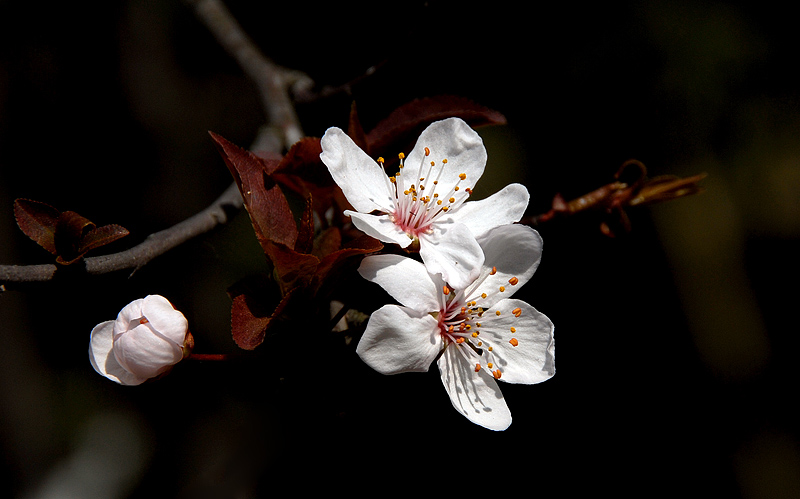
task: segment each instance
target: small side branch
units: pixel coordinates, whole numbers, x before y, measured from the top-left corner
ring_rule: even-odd
[[[127,250],[113,254],[86,258],[84,260],[84,271],[89,274],[102,274],[131,268],[134,272],[156,257],[189,240],[211,230],[221,224],[227,223],[232,212],[236,212],[242,208],[243,201],[237,185],[233,182],[215,201],[204,210],[181,222],[165,230],[151,234],[140,244]],[[58,266],[53,264],[23,266],[9,265],[0,265],[0,283],[11,283],[51,281],[57,273]]]

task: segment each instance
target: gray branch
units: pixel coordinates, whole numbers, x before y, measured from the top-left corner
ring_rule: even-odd
[[[122,270],[131,269],[135,272],[156,257],[195,237],[210,231],[219,225],[227,223],[230,215],[240,210],[243,201],[237,185],[233,182],[215,201],[204,210],[169,228],[152,234],[141,243],[127,250],[112,254],[85,258],[83,262],[86,274],[102,274]],[[0,265],[0,283],[11,283],[49,281],[54,278],[59,266],[52,264],[22,266],[10,265]]]

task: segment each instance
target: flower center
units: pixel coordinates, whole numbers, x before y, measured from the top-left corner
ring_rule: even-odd
[[[475,372],[479,372],[485,365],[497,380],[502,374],[495,358],[494,349],[488,340],[481,336],[481,329],[492,332],[493,339],[511,332],[511,337],[508,341],[514,348],[520,344],[514,335],[517,331],[516,326],[509,326],[503,311],[499,308],[485,316],[487,308],[481,305],[489,296],[486,292],[467,300],[461,291],[455,292],[446,285],[442,288],[444,306],[438,315],[438,323],[441,335],[445,342],[445,348],[452,346],[471,364],[475,364]],[[516,318],[520,317],[522,309],[516,308],[507,313]],[[513,277],[508,280],[509,285],[516,286],[519,281],[517,277]],[[500,286],[492,294],[505,293],[507,286]],[[497,274],[495,267],[481,280],[483,281],[489,276]],[[503,316],[502,323],[507,325],[501,327],[498,323]]]
[[[405,154],[399,153],[400,162],[399,171],[393,176],[388,177],[389,189],[393,196],[394,210],[390,215],[392,221],[412,239],[416,239],[422,234],[428,234],[433,231],[432,227],[436,220],[460,206],[472,192],[471,187],[462,187],[460,183],[466,180],[466,173],[461,173],[457,182],[446,191],[440,185],[441,174],[448,165],[448,160],[445,158],[438,162],[429,159],[431,149],[424,147],[425,154],[419,164],[416,172],[412,172],[413,168],[404,164]],[[384,158],[378,158],[377,162],[383,166]]]

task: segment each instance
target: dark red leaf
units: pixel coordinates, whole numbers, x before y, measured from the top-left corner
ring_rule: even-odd
[[[81,242],[80,251],[84,253],[90,250],[110,243],[128,235],[129,235],[129,231],[125,228],[119,225],[111,224],[95,228],[88,232],[83,238]]]
[[[298,235],[297,225],[288,203],[279,186],[271,176],[278,166],[279,162],[262,158],[233,144],[217,134],[210,132],[225,162],[238,185],[257,237],[266,252],[270,243],[278,243],[293,248]]]
[[[474,128],[487,125],[506,124],[506,119],[502,114],[461,97],[449,96],[438,96],[429,98],[417,99],[398,108],[366,135],[367,148],[364,150],[371,155],[381,154],[386,155],[409,151],[422,131],[432,122],[451,117],[458,117],[462,119]]]
[[[57,262],[65,265],[73,263],[79,259],[84,254],[81,250],[81,243],[84,237],[92,230],[96,227],[94,223],[75,212],[71,211],[62,212],[56,223],[56,230],[54,239],[57,255]]]
[[[56,255],[55,234],[57,221],[61,213],[55,208],[45,203],[24,199],[17,199],[14,203],[14,215],[18,226],[26,235],[49,252]]]
[[[257,295],[251,296],[245,293],[234,296],[231,311],[231,329],[234,342],[241,348],[247,350],[253,350],[263,342],[268,330],[290,302],[292,295],[291,290],[281,299],[276,308],[270,310],[265,306],[265,302]]]
[[[284,295],[294,288],[301,287],[305,287],[313,278],[320,260],[311,254],[301,253],[289,248],[284,245],[276,243],[269,243],[267,253],[275,267],[275,274]]]
[[[363,150],[367,150],[368,145],[365,131],[364,131],[357,113],[357,111],[355,100],[351,105],[351,109],[348,127],[348,134],[355,143]]]

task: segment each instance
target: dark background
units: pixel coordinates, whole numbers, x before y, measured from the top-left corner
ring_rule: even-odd
[[[261,497],[286,488],[350,492],[425,491],[464,485],[474,494],[536,493],[560,497],[604,493],[621,496],[797,497],[800,493],[796,357],[798,329],[789,317],[797,301],[800,161],[800,81],[795,73],[799,38],[792,19],[766,2],[624,2],[607,5],[536,6],[532,12],[512,2],[389,2],[289,3],[235,1],[229,7],[266,54],[280,64],[306,72],[320,85],[340,85],[382,62],[377,72],[345,95],[297,107],[306,134],[319,137],[329,125],[345,127],[351,101],[356,99],[366,128],[410,99],[451,92],[503,112],[509,125],[481,130],[490,160],[477,194],[486,195],[515,180],[531,191],[530,215],[545,212],[558,191],[569,200],[608,182],[625,159],[637,158],[655,175],[708,173],[702,195],[630,211],[633,233],[613,239],[600,235],[597,219],[587,216],[540,227],[546,245],[541,267],[520,295],[556,323],[558,375],[539,386],[502,385],[515,422],[499,434],[472,425],[451,408],[436,372],[387,377],[372,372],[339,337],[323,337],[306,324],[259,347],[259,354],[234,363],[182,363],[165,380],[139,387],[120,387],[94,373],[86,357],[90,329],[132,300],[154,292],[166,296],[188,317],[200,353],[238,352],[230,337],[228,285],[267,266],[244,212],[218,230],[162,256],[131,277],[126,273],[15,288],[0,295],[0,442],[3,486],[17,497]],[[107,250],[122,250],[206,207],[232,180],[206,132],[211,130],[246,148],[265,120],[253,87],[183,3],[168,1],[25,4],[0,0],[0,264],[48,263],[51,257],[15,228],[12,200],[30,198],[80,213],[99,224],[119,223],[132,232]]]

